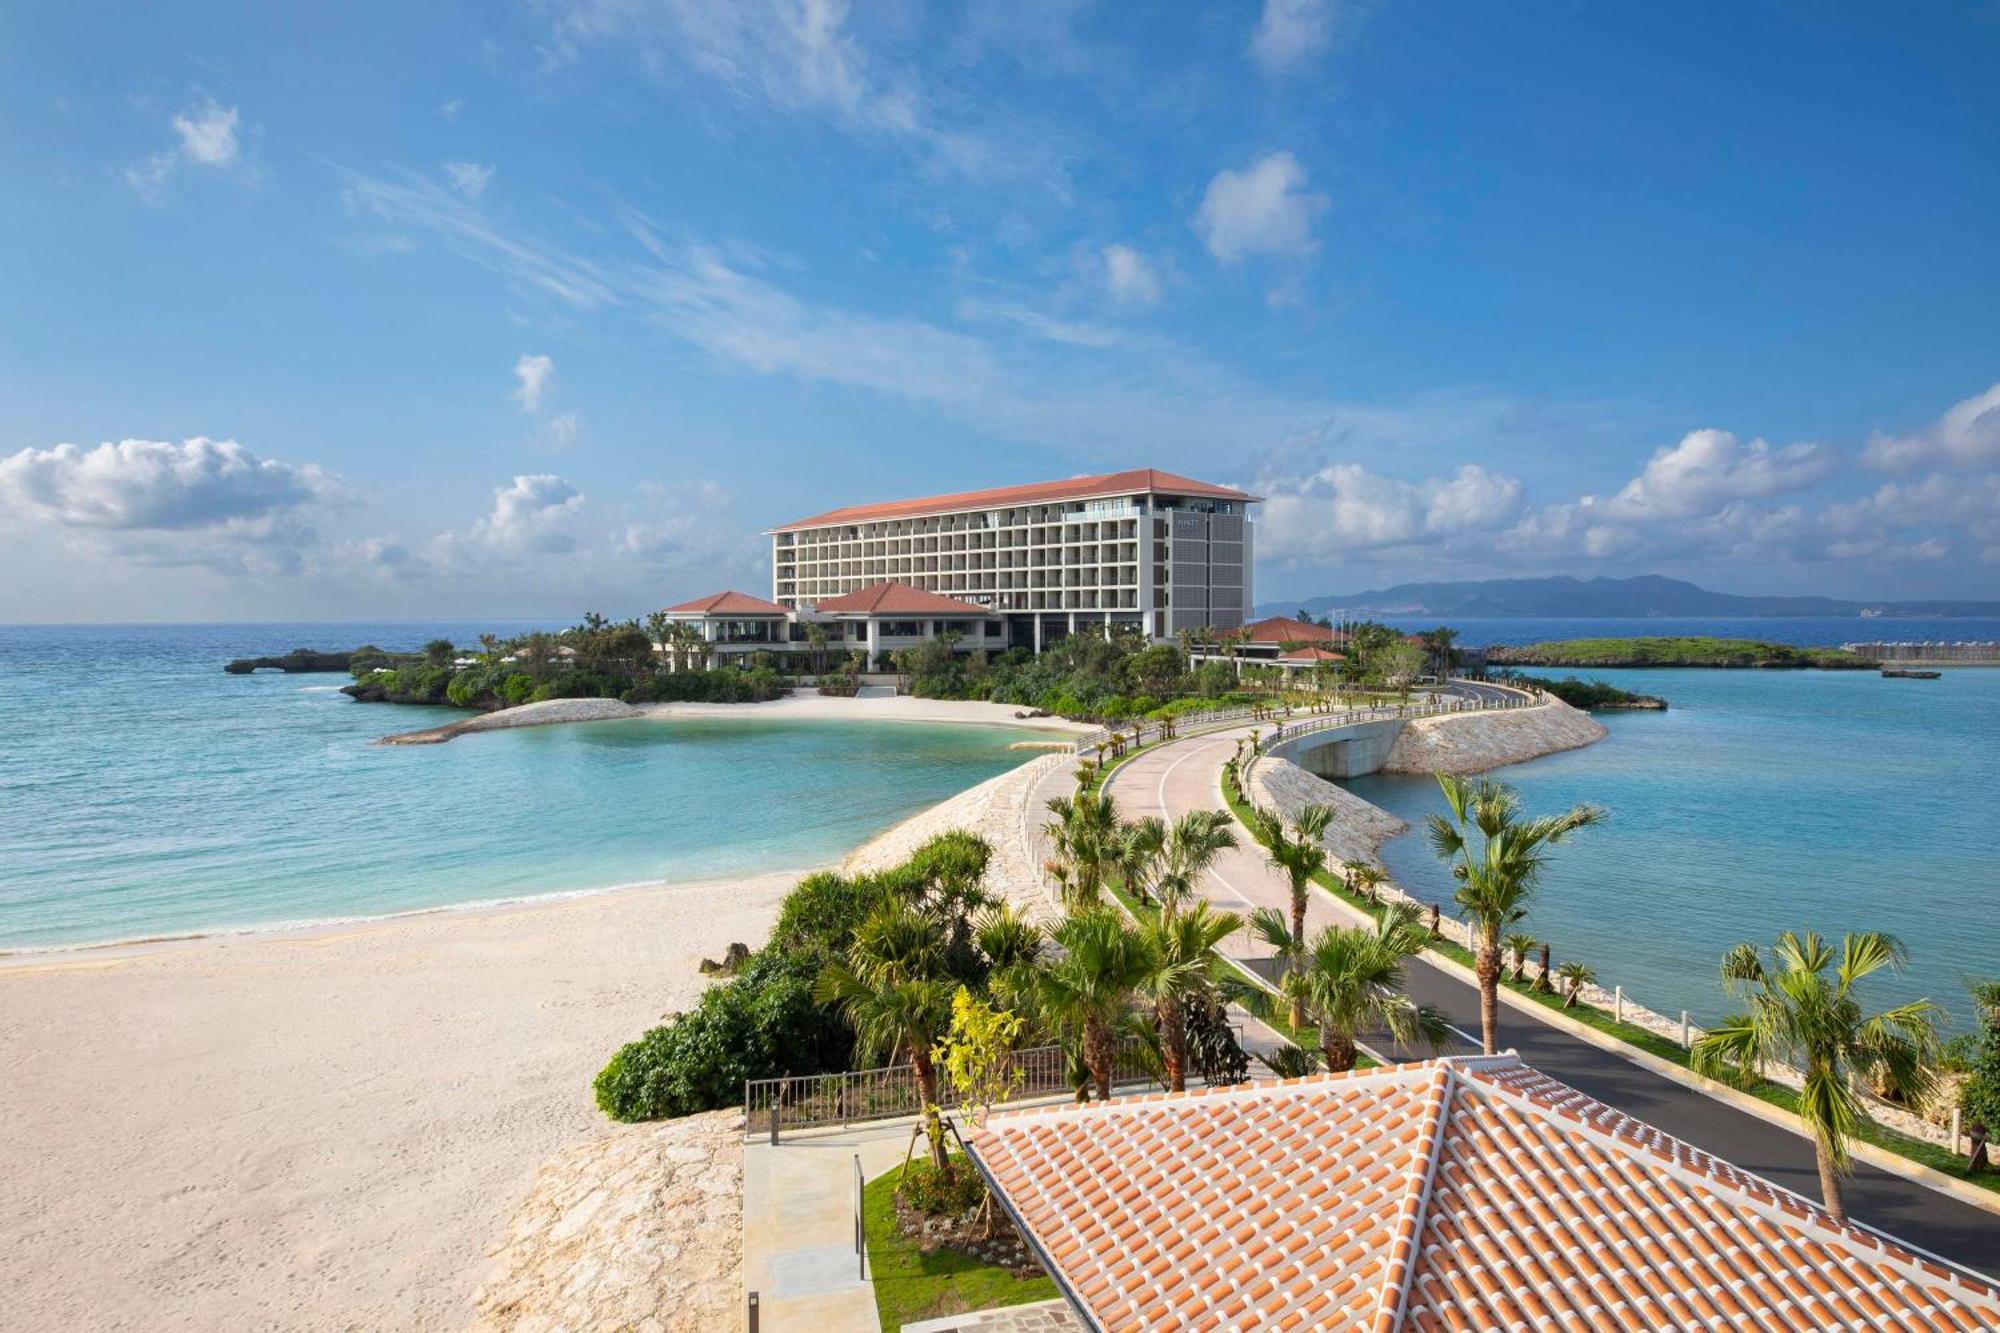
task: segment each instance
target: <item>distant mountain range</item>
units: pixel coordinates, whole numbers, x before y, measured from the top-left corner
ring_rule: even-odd
[[[1813,596],[1743,596],[1711,591],[1682,580],[1652,575],[1621,579],[1557,577],[1401,584],[1385,589],[1259,604],[1258,615],[1290,614],[1302,608],[1320,616],[1336,610],[1350,616],[1494,618],[1515,617],[1943,617],[2000,616],[2000,601],[1946,600],[1914,601],[1856,601]]]

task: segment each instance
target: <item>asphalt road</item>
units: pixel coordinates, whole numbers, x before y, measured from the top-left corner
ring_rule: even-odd
[[[1514,1049],[1525,1062],[1604,1102],[1812,1200],[1820,1196],[1811,1141],[1569,1035],[1562,1030],[1503,1004],[1500,1013],[1500,1047]],[[2000,1216],[1889,1172],[1858,1162],[1845,1192],[1849,1216],[1938,1255],[2000,1279]],[[1112,774],[1111,789],[1125,818],[1154,814],[1170,819],[1190,810],[1224,808],[1218,784],[1221,770],[1241,733],[1233,731],[1174,742],[1136,757]],[[1288,909],[1289,892],[1282,877],[1265,865],[1261,850],[1244,835],[1243,846],[1220,857],[1202,891],[1219,906],[1246,914],[1254,905]],[[1476,988],[1421,960],[1410,971],[1410,993],[1420,1002],[1436,1006],[1468,1035],[1479,1031]],[[1363,919],[1327,894],[1316,892],[1308,911],[1308,929]],[[1245,934],[1232,938],[1225,950],[1251,964],[1268,964]]]

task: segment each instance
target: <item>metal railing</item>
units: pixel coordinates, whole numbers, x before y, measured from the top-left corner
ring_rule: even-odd
[[[746,1131],[767,1134],[774,1144],[782,1131],[894,1118],[919,1113],[922,1103],[912,1065],[906,1064],[873,1069],[745,1081]],[[1044,1046],[1015,1051],[1013,1058],[1023,1077],[1009,1101],[1072,1092],[1075,1087],[1064,1047]],[[1121,1040],[1114,1061],[1113,1083],[1119,1085],[1157,1081],[1147,1044],[1135,1036]]]
[[[1383,721],[1414,720],[1450,714],[1509,710],[1539,706],[1544,701],[1541,694],[1507,686],[1505,696],[1497,698],[1484,694],[1446,697],[1434,695],[1420,703],[1397,705],[1376,705],[1309,717],[1297,722],[1280,722],[1268,737],[1260,737],[1257,750],[1248,757],[1239,775],[1239,784],[1249,800],[1251,777],[1258,763],[1281,745],[1308,734]]]

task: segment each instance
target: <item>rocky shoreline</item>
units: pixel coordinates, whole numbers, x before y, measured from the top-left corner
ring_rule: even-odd
[[[437,727],[384,736],[375,743],[385,745],[423,745],[444,743],[458,736],[477,732],[577,722],[603,721],[645,717],[645,710],[615,699],[580,698],[552,700],[526,704],[474,716]]]
[[[1444,715],[1410,720],[1404,727],[1383,766],[1383,772],[1473,774],[1593,744],[1609,732],[1587,714],[1552,697],[1547,697],[1536,707]]]

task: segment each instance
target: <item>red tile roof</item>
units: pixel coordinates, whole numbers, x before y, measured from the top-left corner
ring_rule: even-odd
[[[987,617],[992,614],[989,608],[939,595],[897,582],[882,582],[844,595],[818,602],[814,609],[819,612],[832,614],[905,615],[972,616]]]
[[[831,525],[930,515],[980,509],[1131,495],[1149,492],[1249,502],[1261,498],[1239,490],[1197,481],[1156,469],[1147,468],[1079,478],[841,508],[773,528],[774,533]]]
[[[1256,643],[1332,643],[1335,639],[1335,632],[1328,627],[1309,622],[1280,617],[1271,617],[1246,626],[1240,632],[1245,642]]]
[[[667,608],[667,614],[692,614],[701,613],[719,615],[783,616],[789,614],[786,608],[750,595],[733,591],[724,591]]]
[[[1837,1224],[1816,1207],[1507,1057],[1431,1061],[1344,1074],[994,1115],[966,1141],[1075,1303],[1103,1330],[1371,1328],[1375,1331],[1556,1328],[2000,1328],[2000,1286],[1927,1260],[1863,1228]]]
[[[1282,654],[1277,660],[1295,662],[1342,661],[1346,658],[1342,653],[1318,647],[1307,647]]]

